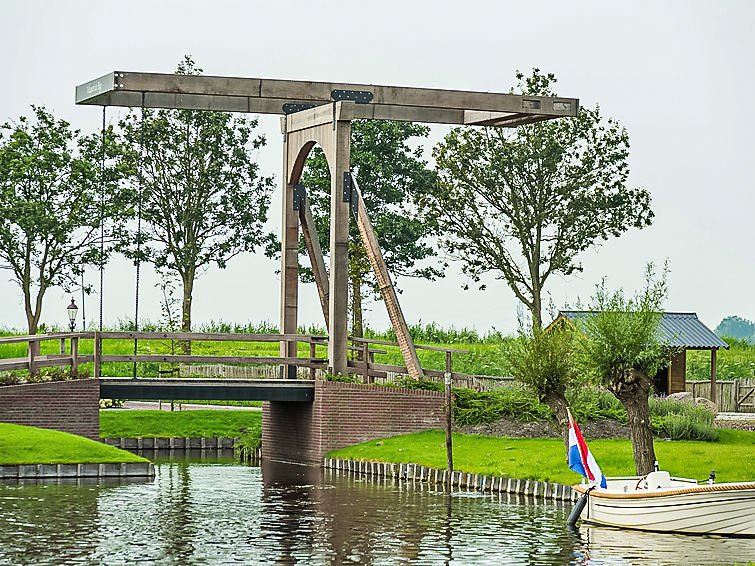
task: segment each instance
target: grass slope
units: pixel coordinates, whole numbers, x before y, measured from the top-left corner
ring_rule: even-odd
[[[565,462],[565,447],[560,439],[503,438],[471,435],[453,434],[454,466],[456,470],[472,473],[572,484],[580,482],[581,476],[569,470]],[[701,479],[707,478],[711,469],[716,469],[717,481],[755,481],[755,433],[721,429],[719,443],[683,441],[668,442],[656,440],[655,445],[656,455],[662,469],[669,471],[671,475]],[[330,452],[327,457],[417,464],[442,469],[446,467],[445,437],[442,431],[432,430],[413,434],[373,441]],[[621,439],[593,440],[588,445],[606,476],[634,475],[634,466],[630,441]]]
[[[141,462],[147,460],[129,452],[72,434],[62,432],[12,424],[0,423],[0,465],[42,464],[97,463]]]
[[[254,411],[212,410],[197,410],[172,412],[152,410],[129,410],[117,411],[109,410],[100,412],[100,434],[101,438],[166,437],[182,437],[186,438],[207,437],[239,437],[242,429],[250,429],[261,426],[261,412]]]

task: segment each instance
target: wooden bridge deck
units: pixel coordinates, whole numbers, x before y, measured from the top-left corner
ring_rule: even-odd
[[[129,378],[108,378],[100,378],[100,398],[113,399],[156,400],[227,400],[242,401],[257,400],[303,402],[313,402],[315,385],[314,380],[260,379],[198,379],[176,378],[167,379]]]

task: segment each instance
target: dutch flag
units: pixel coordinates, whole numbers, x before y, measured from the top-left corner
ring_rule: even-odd
[[[569,434],[568,461],[569,468],[587,478],[591,484],[599,484],[601,488],[606,488],[607,486],[605,477],[587,446],[581,433],[568,408]]]

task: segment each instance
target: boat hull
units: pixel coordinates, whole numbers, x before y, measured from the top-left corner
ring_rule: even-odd
[[[747,484],[723,484],[651,491],[644,493],[623,493],[607,490],[593,490],[581,515],[583,521],[594,524],[658,532],[747,536],[755,536],[755,483]],[[574,486],[577,491],[585,492],[585,486]]]

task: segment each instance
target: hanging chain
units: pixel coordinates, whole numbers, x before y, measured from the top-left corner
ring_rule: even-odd
[[[140,264],[141,236],[142,205],[143,183],[143,167],[144,143],[145,111],[145,93],[142,91],[141,100],[140,146],[138,170],[138,196],[137,219],[137,238],[136,261],[135,294],[135,306],[134,331],[138,332],[139,328],[138,324],[139,302]],[[134,356],[137,356],[138,340],[135,336],[134,341]],[[133,379],[137,377],[137,372],[136,361],[133,362]]]

